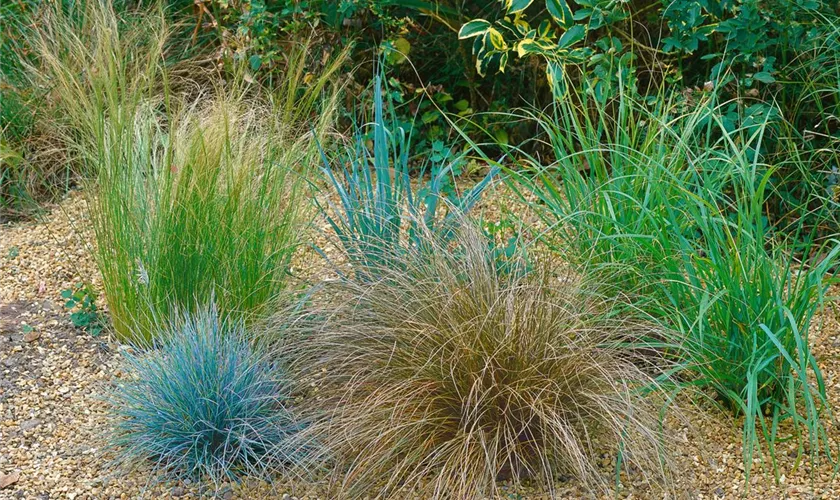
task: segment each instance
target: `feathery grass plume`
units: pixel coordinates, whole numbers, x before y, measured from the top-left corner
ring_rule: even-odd
[[[147,94],[146,89],[159,86],[158,60],[163,53],[168,30],[161,11],[146,5],[139,6],[101,0],[83,2],[23,0],[19,2],[1,2],[0,11],[0,93],[0,127],[10,144],[24,159],[0,172],[0,211],[13,215],[31,214],[40,202],[58,198],[76,184],[85,169],[76,141],[91,139],[85,130],[97,126],[96,106],[90,104],[100,99],[106,87],[114,80],[126,97],[119,106],[130,110],[132,101]]]
[[[533,160],[534,170],[517,176],[520,188],[535,194],[542,204],[536,208],[552,229],[546,236],[563,255],[585,273],[620,273],[621,283],[638,293],[634,306],[659,319],[673,336],[669,343],[683,346],[678,357],[686,376],[685,386],[706,387],[736,415],[743,415],[743,460],[748,477],[757,452],[778,475],[775,465],[776,445],[793,438],[800,454],[806,453],[813,464],[822,456],[835,461],[837,442],[828,435],[827,422],[833,418],[822,376],[809,344],[809,330],[816,312],[823,304],[840,251],[837,241],[818,241],[820,221],[828,221],[830,204],[815,190],[795,208],[799,216],[782,219],[778,228],[767,218],[767,204],[773,193],[771,179],[781,169],[808,170],[809,156],[790,138],[780,134],[774,138],[782,154],[771,155],[765,145],[772,111],[735,130],[725,124],[719,107],[707,101],[683,116],[667,103],[651,111],[623,96],[614,105],[614,115],[599,107],[595,120],[566,100],[556,114],[537,118],[556,154],[556,163],[544,166]],[[802,262],[801,256],[820,255],[820,262]]]
[[[557,480],[569,474],[594,490],[608,490],[620,471],[634,470],[634,477],[668,486],[670,478],[657,406],[651,393],[659,393],[658,374],[640,369],[641,351],[632,348],[654,333],[649,326],[613,315],[610,302],[590,293],[573,276],[558,276],[542,265],[530,273],[500,272],[480,229],[467,225],[456,230],[454,242],[443,242],[426,231],[427,244],[400,255],[398,263],[377,268],[374,280],[355,277],[323,283],[303,310],[277,315],[297,380],[315,379],[316,392],[302,402],[307,421],[306,439],[323,445],[329,456],[310,456],[309,460],[328,462],[334,471],[332,482],[340,495],[356,499],[365,493],[386,499],[415,488],[427,498],[485,498],[501,494],[496,482],[506,478],[517,484],[528,479],[553,492]],[[619,457],[612,467],[602,470],[596,462],[601,452]]]
[[[116,334],[120,339],[151,340],[157,318],[169,318],[171,306],[187,310],[215,293],[216,303],[223,315],[237,314],[250,319],[259,315],[269,300],[285,287],[290,258],[297,246],[304,214],[300,186],[318,156],[315,140],[329,133],[340,89],[330,84],[345,54],[328,64],[322,75],[304,75],[309,44],[291,46],[288,56],[289,73],[271,91],[237,81],[212,92],[192,89],[188,97],[175,93],[162,59],[169,31],[162,14],[136,14],[137,32],[124,33],[118,29],[124,21],[105,1],[89,2],[86,20],[92,27],[84,38],[77,37],[73,24],[58,8],[48,16],[37,40],[42,78],[53,86],[55,96],[74,125],[63,132],[85,166],[91,216],[96,236],[96,256]]]
[[[134,114],[153,97],[157,105],[167,98],[169,80],[163,64],[165,48],[171,32],[161,9],[117,12],[111,2],[98,0],[71,5],[54,0],[46,3],[39,24],[28,35],[36,59],[29,71],[32,83],[50,90],[46,98],[54,108],[50,121],[52,132],[62,140],[72,162],[80,159],[83,167],[89,167],[87,155],[102,146],[102,139],[108,129],[118,127],[131,128]],[[96,171],[87,170],[84,174],[95,175]]]
[[[109,395],[110,410],[114,419],[110,443],[115,454],[114,465],[122,471],[148,465],[152,466],[152,479],[189,478],[212,482],[218,486],[222,481],[247,476],[266,477],[267,472],[295,464],[299,452],[293,443],[299,425],[288,406],[290,385],[282,364],[265,356],[260,348],[250,343],[243,322],[225,319],[212,304],[179,316],[155,335],[155,348],[146,350],[142,345],[123,351],[126,375]]]
[[[137,115],[132,132],[105,136],[106,153],[97,178],[97,197],[92,200],[92,216],[97,239],[97,256],[115,329],[121,338],[151,338],[155,317],[167,318],[171,307],[189,308],[196,298],[203,300],[215,292],[218,306],[225,315],[238,314],[248,319],[259,314],[267,302],[284,287],[289,261],[297,245],[299,217],[298,180],[289,168],[307,154],[298,149],[279,151],[272,132],[256,111],[246,111],[247,100],[217,98],[208,105],[193,107],[180,114],[165,133],[161,117],[152,110]]]

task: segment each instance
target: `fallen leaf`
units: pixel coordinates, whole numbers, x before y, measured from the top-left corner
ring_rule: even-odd
[[[12,485],[18,481],[20,477],[20,472],[14,472],[8,475],[4,474],[0,474],[0,489],[3,489],[7,487]]]

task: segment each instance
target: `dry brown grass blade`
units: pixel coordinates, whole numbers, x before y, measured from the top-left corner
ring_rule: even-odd
[[[649,363],[635,359],[642,354],[626,346],[656,333],[650,325],[610,316],[610,303],[588,292],[586,286],[572,276],[554,274],[550,265],[538,263],[528,272],[501,273],[480,231],[465,224],[454,248],[431,243],[429,248],[412,253],[393,266],[379,270],[377,281],[348,279],[325,283],[303,310],[276,316],[285,337],[284,348],[304,384],[317,380],[301,405],[311,422],[304,436],[326,452],[311,455],[312,464],[333,470],[330,480],[338,496],[356,498],[367,494],[388,499],[411,489],[432,498],[481,498],[499,495],[498,480],[507,480],[517,485],[526,480],[552,494],[561,477],[572,476],[594,491],[604,492],[613,488],[614,469],[601,467],[600,456],[622,452],[624,474],[668,488],[670,479],[657,405],[659,389]]]

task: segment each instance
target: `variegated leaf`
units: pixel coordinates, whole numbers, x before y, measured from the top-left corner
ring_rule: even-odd
[[[492,26],[490,22],[483,19],[475,19],[463,24],[459,31],[459,39],[466,39],[478,36],[483,34]]]

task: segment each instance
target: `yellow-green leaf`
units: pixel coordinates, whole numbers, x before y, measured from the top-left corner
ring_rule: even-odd
[[[546,66],[546,75],[548,82],[552,89],[552,93],[556,99],[560,99],[565,93],[565,85],[564,68],[561,62],[554,61],[549,61]]]
[[[501,51],[506,51],[508,47],[502,35],[499,31],[492,27],[488,31],[489,36],[489,40],[494,50]]]
[[[548,40],[523,39],[515,45],[518,57],[522,57],[528,54],[539,54],[546,55],[554,51],[557,46]]]
[[[406,61],[411,48],[410,42],[405,37],[399,37],[391,42],[390,46],[386,52],[388,61],[393,64],[400,64]]]
[[[525,20],[518,16],[514,19],[513,23],[517,31],[522,35],[526,33],[531,30],[530,24]]]

